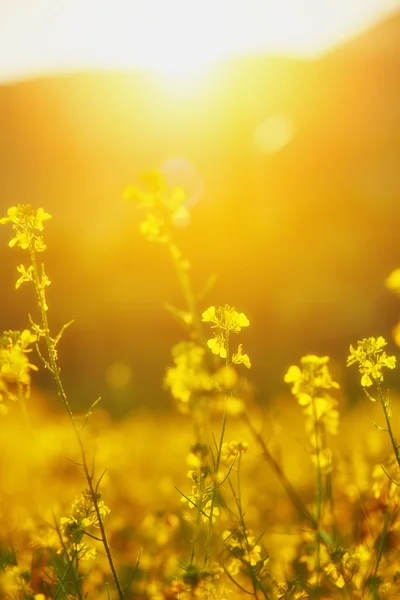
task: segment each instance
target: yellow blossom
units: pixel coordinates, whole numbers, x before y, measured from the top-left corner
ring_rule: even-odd
[[[249,446],[247,442],[230,441],[228,442],[224,442],[222,446],[221,453],[221,459],[225,461],[236,457],[241,456],[247,452]]]
[[[250,324],[248,319],[243,313],[239,313],[232,307],[225,305],[224,307],[220,306],[217,310],[214,306],[209,307],[206,311],[203,312],[202,317],[203,322],[211,322],[214,326],[227,331],[232,331],[236,333],[240,332],[243,327],[247,327]]]
[[[251,365],[251,363],[248,355],[242,353],[242,344],[239,344],[237,353],[233,354],[232,358],[232,362],[235,364],[243,364],[248,368],[250,369]]]
[[[148,213],[144,221],[140,225],[140,231],[149,241],[166,242],[168,238],[162,231],[164,224],[163,220],[152,213]]]
[[[172,187],[168,186],[164,176],[160,171],[152,170],[141,175],[140,179],[144,189],[138,188],[134,186],[127,186],[124,191],[123,195],[124,199],[136,201],[139,207],[149,210],[145,220],[140,227],[142,233],[146,236],[149,241],[162,242],[168,242],[169,238],[167,231],[168,225],[177,226],[184,226],[188,224],[190,220],[190,214],[186,204],[187,200],[187,195],[182,186],[176,186]]]
[[[213,305],[202,313],[202,321],[211,324],[211,327],[219,330],[213,337],[207,341],[207,345],[214,354],[219,356],[224,359],[227,357],[229,348],[229,338],[231,332],[238,333],[244,327],[249,326],[249,321],[243,313],[239,313],[232,307],[225,305],[224,307],[220,306],[216,309]],[[231,363],[236,364],[244,364],[247,368],[251,367],[249,356],[242,352],[243,345],[240,344],[236,353],[233,354]]]
[[[45,250],[46,247],[41,236],[34,231],[42,231],[44,221],[52,218],[50,214],[46,213],[43,208],[39,208],[36,212],[30,205],[18,205],[8,209],[7,217],[0,219],[0,224],[12,223],[13,228],[16,236],[8,243],[10,247],[17,245],[24,250],[28,249],[30,245],[38,252]]]
[[[396,357],[387,355],[383,349],[387,344],[386,340],[381,335],[377,338],[371,337],[363,339],[357,342],[357,347],[350,346],[350,354],[347,360],[347,366],[357,363],[361,376],[361,385],[364,387],[369,387],[373,385],[374,381],[381,383],[384,379],[382,371],[383,367],[394,369],[396,365]]]
[[[29,387],[30,384],[30,370],[37,370],[37,367],[29,362],[27,355],[31,350],[28,346],[37,340],[37,336],[26,329],[22,332],[5,331],[0,338],[0,381],[3,391],[7,391],[7,383],[19,383]],[[13,394],[9,393],[10,398],[14,398]]]
[[[207,346],[209,347],[213,354],[218,355],[222,358],[225,359],[227,355],[227,354],[225,346],[225,342],[222,336],[217,336],[207,341]]]
[[[172,352],[174,366],[167,369],[164,381],[165,387],[169,388],[173,397],[179,402],[178,407],[182,412],[187,412],[190,410],[189,403],[194,395],[205,393],[213,388],[213,382],[204,365],[205,349],[192,342],[181,342],[173,347]]]
[[[339,384],[333,380],[327,365],[330,357],[320,357],[313,355],[308,355],[301,358],[301,369],[297,366],[290,366],[284,377],[284,382],[292,384],[292,393],[297,396],[300,404],[305,405],[309,403],[311,399],[321,395],[326,390],[339,388]]]

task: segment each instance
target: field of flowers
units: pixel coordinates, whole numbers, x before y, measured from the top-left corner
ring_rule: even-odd
[[[255,403],[251,389],[251,351],[246,345],[245,330],[252,326],[246,314],[230,305],[212,306],[212,289],[199,296],[192,287],[189,262],[174,241],[174,227],[189,220],[189,207],[182,187],[169,187],[159,171],[143,174],[140,187],[128,186],[123,196],[144,212],[140,231],[149,241],[163,245],[174,266],[183,297],[184,310],[169,306],[171,316],[180,322],[185,334],[166,359],[164,385],[176,403],[176,415],[144,411],[115,422],[96,400],[86,414],[75,414],[62,379],[62,335],[72,321],[56,332],[51,329],[52,316],[46,297],[47,287],[58,283],[50,280],[42,260],[46,247],[44,230],[51,215],[28,205],[12,206],[0,223],[10,228],[10,244],[24,250],[25,262],[17,266],[16,287],[31,285],[36,290],[37,306],[27,307],[27,328],[23,331],[3,331],[0,340],[0,598],[5,600],[124,599],[164,600],[197,598],[232,599],[249,597],[270,599],[400,598],[400,523],[399,516],[400,446],[397,439],[400,398],[389,388],[391,371],[396,368],[396,356],[382,336],[349,341],[348,365],[359,382],[360,401],[350,406],[327,356],[306,355],[285,369],[289,395],[263,407]],[[45,368],[51,374],[62,412],[56,410],[34,385],[36,370]],[[389,276],[385,284],[394,293],[400,294],[400,268]],[[394,328],[394,341],[399,345],[399,326]]]

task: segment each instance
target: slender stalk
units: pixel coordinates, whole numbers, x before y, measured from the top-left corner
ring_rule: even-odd
[[[399,448],[391,426],[390,420],[390,416],[387,409],[388,404],[383,395],[382,389],[380,384],[381,383],[377,382],[377,387],[379,395],[380,400],[384,414],[388,432],[395,455],[397,463],[400,469],[400,457]]]
[[[190,558],[189,569],[192,568],[195,560],[199,533],[200,529],[202,510],[201,504],[202,500],[203,492],[203,485],[204,487],[203,479],[200,471],[200,491],[197,508],[197,513],[196,520],[195,529],[193,533],[192,545]]]
[[[235,491],[232,483],[229,480],[230,487],[236,503],[238,510],[239,517],[239,521],[245,541],[247,551],[250,556],[251,549],[248,539],[242,506],[241,493],[240,470],[241,462],[241,458],[240,454],[238,458],[237,471],[237,494]],[[268,595],[264,587],[261,582],[257,576],[253,567],[249,561],[248,566],[250,571],[253,588],[253,592],[256,599],[257,600],[258,596],[257,589],[260,589],[263,594],[265,599],[268,600]]]
[[[382,556],[388,531],[388,511],[386,510],[384,514],[384,521],[379,548],[377,554],[376,563],[373,574],[375,576],[377,576],[377,574]]]
[[[82,465],[89,488],[91,499],[94,506],[101,534],[102,541],[107,557],[119,598],[123,600],[123,593],[115,567],[111,553],[102,517],[100,512],[96,490],[93,485],[93,480],[91,476],[81,435],[64,389],[60,375],[60,369],[57,362],[56,352],[54,346],[50,333],[46,309],[47,308],[44,288],[40,280],[34,248],[30,241],[29,249],[33,273],[34,282],[37,295],[45,341],[46,343],[50,369],[55,381],[57,392],[64,406],[69,418],[75,434],[81,455]]]
[[[61,591],[65,591],[65,586],[69,572],[71,572],[73,580],[75,585],[75,589],[78,596],[79,600],[83,600],[80,582],[78,576],[77,578],[79,560],[78,558],[78,554],[75,550],[76,567],[73,563],[73,560],[70,556],[68,550],[65,545],[60,529],[54,516],[55,527],[59,538],[60,544],[62,545],[67,563],[67,567],[64,573],[61,577],[58,576],[59,581],[59,585],[55,593],[54,600],[58,600],[57,599]]]
[[[182,265],[182,259],[176,254],[176,246],[170,241],[168,245],[171,257],[187,307],[189,313],[190,313],[195,334],[198,341],[205,346],[205,342],[196,301],[190,280],[187,270]]]
[[[316,511],[317,529],[319,529],[320,519],[321,521],[322,505],[322,490],[323,486],[322,481],[322,477],[320,457],[321,450],[320,445],[320,426],[318,420],[315,401],[315,397],[312,397],[312,403],[314,424],[316,459]],[[321,579],[320,545],[320,537],[317,532],[316,543],[317,544],[316,551],[316,560],[317,576],[318,588],[320,587]],[[318,592],[318,598],[319,596],[319,590]]]
[[[244,413],[243,418],[250,430],[254,438],[262,449],[264,457],[278,478],[288,497],[297,511],[301,519],[308,521],[310,525],[313,529],[317,529],[317,522],[315,518],[306,507],[297,493],[295,489],[287,478],[279,464],[269,451],[262,437],[256,430],[250,421],[246,413]]]
[[[206,543],[205,549],[204,562],[204,567],[206,567],[209,559],[209,547],[211,538],[213,522],[213,513],[217,496],[217,492],[218,484],[215,480],[217,476],[219,468],[221,456],[221,452],[225,433],[226,423],[226,414],[224,411],[222,421],[220,438],[216,460],[214,470],[214,485],[212,494],[210,510],[209,519],[209,524]]]

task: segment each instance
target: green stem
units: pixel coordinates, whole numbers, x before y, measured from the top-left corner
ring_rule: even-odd
[[[400,469],[400,455],[398,445],[393,432],[390,421],[390,417],[387,410],[387,404],[385,400],[383,395],[381,386],[379,382],[377,382],[377,386],[380,400],[383,410],[387,427],[387,429],[395,455],[397,463]]]
[[[204,562],[204,567],[206,569],[209,558],[209,549],[210,544],[213,525],[213,513],[217,496],[217,492],[218,484],[216,480],[218,474],[221,456],[222,447],[225,433],[226,423],[226,414],[224,411],[222,421],[220,438],[216,460],[214,470],[214,484],[212,494],[211,504],[209,518],[209,524],[206,543],[205,549]]]
[[[226,329],[225,334],[225,345],[226,355],[225,364],[226,370],[228,370],[230,363],[230,348],[229,344],[230,340],[230,333],[229,329]]]
[[[316,510],[317,528],[319,529],[322,511],[322,490],[323,486],[322,481],[322,476],[320,458],[320,453],[321,451],[319,438],[320,434],[320,426],[318,420],[315,402],[315,397],[312,397],[312,402],[314,423],[315,439],[316,461]],[[320,587],[321,579],[320,549],[320,537],[317,531],[317,536],[316,541],[317,545],[316,550],[316,557],[317,577],[318,587]]]
[[[377,576],[377,574],[382,556],[388,531],[388,513],[386,508],[384,515],[384,521],[379,548],[377,555],[376,563],[375,568],[373,574],[375,576]]]
[[[30,257],[34,275],[34,282],[37,294],[42,323],[49,361],[50,368],[56,384],[57,392],[66,410],[73,428],[78,444],[80,450],[83,468],[89,488],[91,499],[95,508],[103,544],[107,557],[118,594],[120,600],[123,600],[123,593],[114,564],[99,507],[96,490],[94,489],[92,477],[90,473],[82,438],[62,383],[53,342],[50,333],[46,309],[47,305],[46,303],[45,292],[40,279],[34,250],[31,241],[29,247]]]
[[[200,472],[200,483],[199,490],[200,490],[197,508],[197,514],[195,528],[193,535],[191,551],[189,569],[191,569],[195,560],[196,551],[199,533],[201,521],[202,510],[201,505],[203,493],[203,479],[201,476],[201,469]]]
[[[279,464],[270,452],[261,436],[256,430],[245,413],[244,413],[243,418],[250,430],[253,436],[263,451],[263,455],[266,460],[276,475],[290,500],[297,511],[301,519],[308,521],[311,527],[316,530],[318,527],[317,521],[304,504],[295,489],[287,478]]]
[[[230,485],[238,510],[240,527],[241,527],[243,536],[245,541],[247,551],[249,556],[252,549],[249,544],[242,506],[241,493],[240,471],[241,461],[241,457],[240,454],[238,458],[237,475],[237,495],[233,486],[229,480]],[[252,581],[253,588],[253,592],[256,599],[258,599],[257,589],[260,589],[266,599],[268,600],[268,596],[266,591],[264,587],[258,577],[253,567],[249,562],[247,566],[250,572],[250,576]]]
[[[79,600],[83,600],[80,582],[79,581],[79,577],[77,576],[78,570],[78,564],[79,562],[77,553],[75,549],[75,553],[76,567],[74,564],[73,560],[70,556],[69,551],[62,537],[61,531],[56,519],[53,515],[56,530],[59,538],[60,543],[63,548],[65,557],[67,563],[67,567],[63,575],[58,576],[59,584],[54,596],[54,600],[56,600],[61,592],[62,591],[66,594],[65,584],[70,571],[75,584],[75,588],[78,595]]]
[[[192,288],[189,276],[186,269],[183,266],[181,257],[177,256],[176,251],[176,246],[170,240],[168,246],[173,264],[178,277],[179,282],[186,304],[188,311],[192,318],[192,322],[197,340],[205,347],[206,343],[203,334],[201,322],[199,315],[195,298]]]

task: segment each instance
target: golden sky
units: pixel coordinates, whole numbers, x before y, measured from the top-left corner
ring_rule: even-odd
[[[270,52],[308,58],[318,55],[369,26],[386,15],[400,8],[400,0],[144,0],[116,0],[110,1],[82,0],[1,0],[0,5],[0,82],[43,74],[87,69],[120,68],[149,68],[167,74],[182,76],[195,73],[224,58],[240,54]]]

